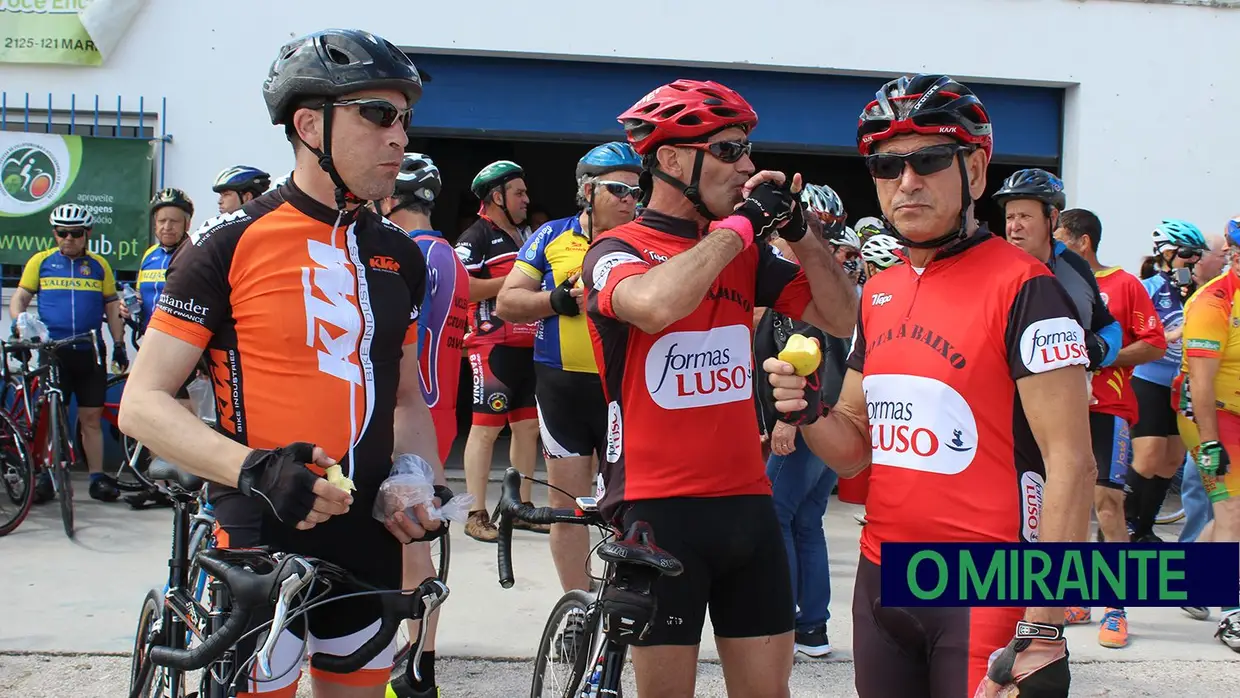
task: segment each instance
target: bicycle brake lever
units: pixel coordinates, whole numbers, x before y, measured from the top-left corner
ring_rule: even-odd
[[[418,634],[414,644],[414,653],[409,661],[414,670],[414,677],[416,681],[421,682],[420,661],[424,648],[423,641],[430,615],[441,606],[449,595],[449,589],[441,580],[432,578],[420,585],[417,593],[419,596],[424,608],[421,621],[418,628]]]
[[[257,661],[260,670],[265,678],[269,679],[273,678],[271,667],[271,654],[283,629],[293,597],[309,582],[313,569],[306,561],[299,557],[289,558],[289,564],[295,564],[301,566],[301,571],[292,573],[281,584],[271,623],[269,627],[267,637],[257,656]]]

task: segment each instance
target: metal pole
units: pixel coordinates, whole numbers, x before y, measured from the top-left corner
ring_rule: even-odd
[[[25,92],[24,119],[24,130],[29,133],[30,119],[30,92]]]
[[[72,135],[75,133],[76,105],[76,93],[71,93],[70,115],[69,134]]]
[[[47,126],[46,131],[49,135],[52,131],[52,118],[53,98],[52,93],[48,92]]]
[[[160,188],[164,188],[166,161],[167,129],[167,101],[165,95],[162,99],[160,121],[161,127],[160,150]]]
[[[121,137],[121,128],[122,96],[118,94],[117,101],[116,122],[116,126],[114,134],[114,137]]]
[[[96,93],[94,101],[94,115],[91,135],[93,136],[97,135],[99,126],[99,95]]]

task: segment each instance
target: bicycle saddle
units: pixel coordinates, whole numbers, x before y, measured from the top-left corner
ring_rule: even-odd
[[[154,480],[165,480],[178,483],[180,487],[189,492],[196,492],[203,486],[203,480],[197,476],[181,471],[176,466],[161,458],[153,457],[147,472],[147,478]]]
[[[603,544],[598,551],[599,557],[605,561],[620,565],[626,564],[646,566],[654,569],[666,576],[678,576],[683,570],[683,564],[673,556],[656,546],[653,532],[646,522],[636,520],[622,539],[614,539]]]

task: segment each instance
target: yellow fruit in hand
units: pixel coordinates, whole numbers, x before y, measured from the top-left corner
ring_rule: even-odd
[[[344,475],[341,466],[337,464],[326,468],[325,474],[328,482],[345,491],[356,491],[353,481]]]
[[[779,353],[777,359],[792,364],[797,375],[804,377],[813,374],[818,368],[822,359],[821,349],[816,342],[800,334],[793,334],[789,338],[784,349]]]

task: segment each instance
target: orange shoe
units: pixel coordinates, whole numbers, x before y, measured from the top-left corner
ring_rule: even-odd
[[[1099,644],[1104,647],[1116,649],[1126,647],[1129,641],[1129,633],[1125,610],[1107,608],[1099,628]]]
[[[1091,609],[1087,607],[1065,607],[1065,624],[1083,624],[1090,623],[1092,618],[1091,613]]]

